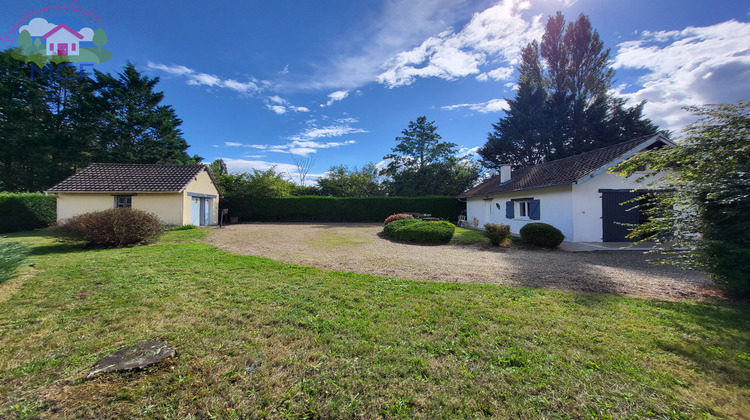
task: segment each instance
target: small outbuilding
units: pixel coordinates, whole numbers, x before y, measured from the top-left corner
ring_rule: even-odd
[[[627,225],[639,224],[645,217],[634,204],[621,204],[642,194],[649,194],[646,182],[637,180],[643,173],[624,178],[607,172],[613,166],[645,150],[675,145],[662,134],[654,134],[578,155],[512,171],[510,165],[502,165],[500,173],[460,195],[467,202],[467,222],[481,228],[485,223],[508,224],[513,233],[518,233],[521,227],[530,222],[543,222],[557,227],[565,236],[565,240],[575,242],[615,242],[632,241],[626,237],[631,228]]]
[[[212,176],[205,165],[133,164],[107,163],[95,163],[79,171],[46,191],[57,194],[57,221],[60,222],[71,217],[84,213],[122,207],[143,210],[156,214],[163,223],[169,225],[185,225],[190,224],[198,226],[218,224],[220,192]]]

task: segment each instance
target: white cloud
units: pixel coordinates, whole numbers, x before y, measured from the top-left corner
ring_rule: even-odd
[[[312,76],[283,82],[282,87],[287,89],[304,90],[352,90],[376,80],[377,75],[382,72],[382,64],[399,52],[419,44],[427,37],[440,32],[467,17],[470,9],[476,5],[476,1],[468,0],[390,0],[374,3],[381,8],[367,18],[367,25],[361,25],[351,32],[341,36],[338,44],[331,46],[331,50],[340,52],[328,57],[328,61],[318,65],[316,72]]]
[[[416,48],[399,53],[385,64],[385,70],[377,76],[377,80],[390,88],[411,84],[419,77],[437,77],[448,80],[481,73],[480,67],[491,62],[503,62],[512,66],[518,63],[521,49],[532,40],[542,37],[543,29],[541,15],[535,16],[528,22],[521,14],[531,6],[530,1],[516,0],[502,0],[495,5],[481,12],[475,13],[469,23],[459,32],[445,31],[429,38]],[[506,70],[496,69],[493,74],[479,77],[500,77],[505,75]]]
[[[50,22],[43,18],[35,18],[30,20],[28,24],[20,27],[19,30],[19,34],[26,29],[32,37],[41,37],[51,30],[55,28],[58,24]],[[78,33],[84,37],[80,41],[92,41],[93,39],[94,32],[91,28],[85,27],[77,30]]]
[[[514,70],[513,67],[502,67],[480,74],[475,78],[479,81],[487,81],[490,79],[497,81],[502,81],[511,80],[512,74]]]
[[[493,99],[487,102],[475,103],[456,104],[454,105],[442,106],[441,109],[446,110],[468,109],[482,113],[490,113],[499,112],[507,109],[508,105],[505,99]]]
[[[283,153],[304,156],[314,153],[321,149],[337,148],[354,144],[357,143],[353,140],[351,140],[340,142],[320,142],[295,140],[289,143],[281,145],[274,145],[260,144],[246,145],[245,147],[253,148],[267,152]]]
[[[163,71],[171,74],[178,75],[188,75],[194,73],[193,70],[181,65],[175,65],[169,66],[162,64],[157,63],[147,62],[147,68]]]
[[[30,35],[33,37],[40,37],[44,35],[58,25],[50,22],[43,18],[35,18],[30,20],[28,24],[20,27],[19,30],[19,34],[25,30],[29,31]]]
[[[327,106],[331,106],[334,102],[340,101],[346,98],[349,94],[350,93],[346,90],[342,90],[338,91],[335,91],[328,95],[329,100],[327,101],[325,105],[321,104],[321,107]]]
[[[229,141],[225,142],[225,146],[232,147],[236,147],[243,146],[243,144],[242,143],[234,142],[227,142]]]
[[[267,108],[272,111],[279,115],[285,114],[287,111],[285,107],[284,106],[276,105],[267,105]]]
[[[285,75],[289,73],[289,64],[286,64],[283,69],[283,70],[280,71],[280,74],[284,74]]]
[[[614,59],[614,68],[619,69],[636,69],[646,72],[640,77],[638,86],[619,86],[616,93],[636,103],[647,99],[644,114],[664,128],[679,130],[692,121],[692,116],[680,108],[689,105],[699,105],[707,103],[732,102],[750,97],[750,49],[747,44],[750,37],[750,24],[732,20],[706,27],[688,27],[680,31],[642,32],[640,39],[621,43]]]
[[[180,65],[166,65],[149,61],[146,65],[148,69],[162,71],[174,75],[186,77],[188,85],[215,87],[229,89],[238,93],[247,94],[255,94],[260,92],[270,84],[264,80],[263,82],[249,76],[248,81],[243,82],[232,79],[223,79],[218,76],[206,73],[201,73],[187,67]]]
[[[296,173],[297,170],[295,166],[291,164],[278,163],[259,160],[251,160],[221,157],[220,158],[226,163],[228,171],[233,173],[238,172],[252,172],[254,168],[260,171],[265,171],[275,166],[276,172],[290,174]]]
[[[311,111],[306,107],[300,106],[294,106],[288,101],[284,99],[277,95],[266,97],[266,108],[280,115],[284,114],[289,111],[296,112],[307,112]]]
[[[83,37],[84,38],[80,40],[82,41],[86,41],[90,42],[93,41],[94,32],[95,31],[90,28],[86,27],[79,30],[78,31]]]
[[[303,130],[300,134],[290,137],[291,140],[300,141],[311,140],[321,138],[337,137],[350,134],[363,133],[367,132],[366,130],[358,128],[351,127],[347,125],[332,125],[334,126],[314,127]]]

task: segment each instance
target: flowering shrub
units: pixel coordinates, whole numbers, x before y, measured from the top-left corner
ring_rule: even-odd
[[[385,219],[384,226],[394,221],[400,220],[413,219],[413,216],[412,216],[408,214],[402,214],[394,214]]]

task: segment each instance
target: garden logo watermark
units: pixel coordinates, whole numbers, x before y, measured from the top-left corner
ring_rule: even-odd
[[[29,64],[31,79],[44,75],[50,78],[56,77],[62,80],[70,80],[88,75],[86,68],[112,59],[112,53],[103,47],[108,43],[107,33],[100,27],[76,27],[67,24],[61,13],[70,12],[88,17],[97,24],[101,22],[101,17],[89,10],[77,6],[77,0],[73,0],[69,6],[59,5],[36,8],[26,11],[10,32],[4,32],[0,38],[3,42],[17,41],[18,47],[11,52],[11,57]],[[38,15],[52,12],[57,16],[49,21]],[[78,72],[72,71],[75,75],[71,77],[71,70],[77,66],[72,63],[78,63]]]

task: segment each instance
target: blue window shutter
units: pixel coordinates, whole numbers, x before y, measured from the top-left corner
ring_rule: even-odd
[[[533,220],[540,220],[540,200],[533,200],[529,201],[529,218]]]
[[[506,204],[506,218],[511,219],[515,218],[514,217],[514,203],[511,201],[507,201]]]

